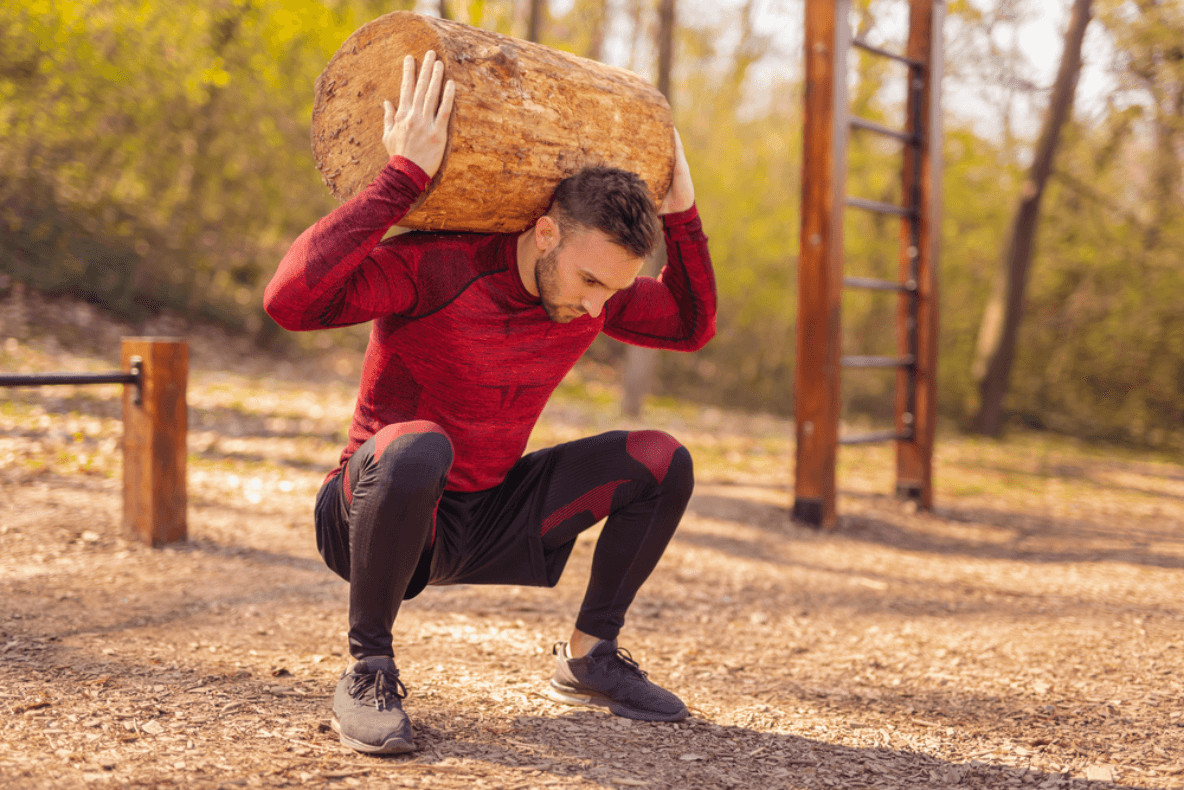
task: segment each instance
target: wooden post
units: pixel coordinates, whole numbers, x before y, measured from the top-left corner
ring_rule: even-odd
[[[908,79],[921,81],[919,92],[909,91],[908,117],[920,125],[921,148],[905,147],[903,182],[905,199],[915,191],[921,226],[915,249],[907,221],[902,223],[900,267],[901,281],[917,278],[917,296],[902,294],[898,310],[898,346],[902,354],[916,354],[916,377],[911,409],[906,370],[897,374],[896,423],[897,431],[913,430],[913,440],[896,442],[897,476],[896,495],[916,500],[921,508],[932,508],[932,460],[936,422],[936,377],[938,322],[938,288],[937,267],[941,220],[941,164],[942,143],[941,116],[942,40],[944,0],[911,0],[907,56],[926,65],[924,74],[912,68]],[[917,298],[915,348],[909,340],[909,299]],[[914,254],[918,257],[915,268],[911,259]]]
[[[142,386],[125,385],[123,404],[123,494],[123,526],[127,534],[153,546],[185,540],[187,533],[186,455],[187,415],[186,394],[188,367],[188,350],[185,341],[172,338],[124,338],[122,345],[122,368],[131,371],[134,358],[139,358],[142,372]]]
[[[804,144],[795,381],[796,460],[793,517],[814,525],[832,526],[836,520],[835,483],[840,403],[840,294],[843,264],[843,218],[845,202],[848,124],[846,82],[850,30],[848,20],[849,0],[807,0],[805,27],[806,70]]]

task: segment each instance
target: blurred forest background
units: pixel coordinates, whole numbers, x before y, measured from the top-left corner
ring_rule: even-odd
[[[261,292],[292,239],[335,205],[315,168],[308,139],[314,80],[346,36],[369,19],[396,9],[428,11],[520,37],[533,34],[545,44],[656,76],[660,26],[657,0],[420,0],[23,0],[0,6],[0,288],[27,287],[81,295],[133,320],[166,309],[222,324],[275,348],[304,343],[362,348],[364,328],[295,338],[278,329],[261,311]],[[1064,128],[1043,207],[1005,411],[1011,421],[1090,438],[1167,448],[1184,447],[1184,3],[1179,0],[1095,0],[1085,55],[1088,67],[1105,74],[1108,94],[1077,106]],[[718,404],[785,414],[791,412],[800,191],[802,76],[800,0],[737,0],[729,5],[679,0],[670,88],[671,103],[687,150],[717,272],[721,301],[718,339],[697,355],[661,354],[657,389]],[[1022,107],[1043,108],[1051,86],[1040,81],[1016,33],[1044,0],[950,0],[947,5],[939,404],[949,424],[967,425],[976,396],[972,372],[976,341],[1035,142],[1036,124],[1022,122]],[[894,63],[851,53],[851,112],[889,126],[903,127],[904,73]],[[896,269],[899,220],[847,212],[848,274],[891,277]],[[843,302],[846,353],[893,353],[894,300],[854,293]],[[849,194],[899,202],[898,149],[854,134],[850,147]],[[854,0],[852,25],[864,38],[899,50],[904,42],[904,0]],[[892,374],[860,373],[843,377],[847,419],[890,420]],[[594,346],[594,357],[619,369],[622,347],[605,339]],[[772,18],[797,34],[796,49],[757,23]],[[1057,33],[1045,45],[1059,59],[1063,41]]]

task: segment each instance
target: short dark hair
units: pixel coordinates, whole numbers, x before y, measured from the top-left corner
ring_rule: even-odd
[[[561,181],[555,190],[549,214],[555,218],[563,235],[577,225],[604,232],[612,242],[624,248],[639,258],[646,258],[656,246],[661,232],[661,224],[647,185],[637,174],[617,168],[599,165],[586,167]]]

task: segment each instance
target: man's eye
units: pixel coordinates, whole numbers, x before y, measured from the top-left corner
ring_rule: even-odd
[[[585,284],[590,286],[596,284],[596,280],[592,278],[586,276],[582,278]]]

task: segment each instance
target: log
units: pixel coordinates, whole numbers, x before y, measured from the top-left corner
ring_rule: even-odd
[[[521,232],[547,211],[555,185],[587,164],[605,164],[635,172],[646,182],[657,205],[661,203],[672,178],[674,150],[671,108],[657,89],[629,71],[486,30],[409,12],[392,12],[361,26],[338,50],[316,82],[311,135],[317,167],[333,195],[344,203],[376,177],[389,158],[382,144],[384,98],[398,104],[403,58],[410,53],[420,65],[427,50],[433,49],[444,64],[445,77],[455,81],[456,93],[448,143],[440,170],[400,225],[414,229],[496,232]]]

